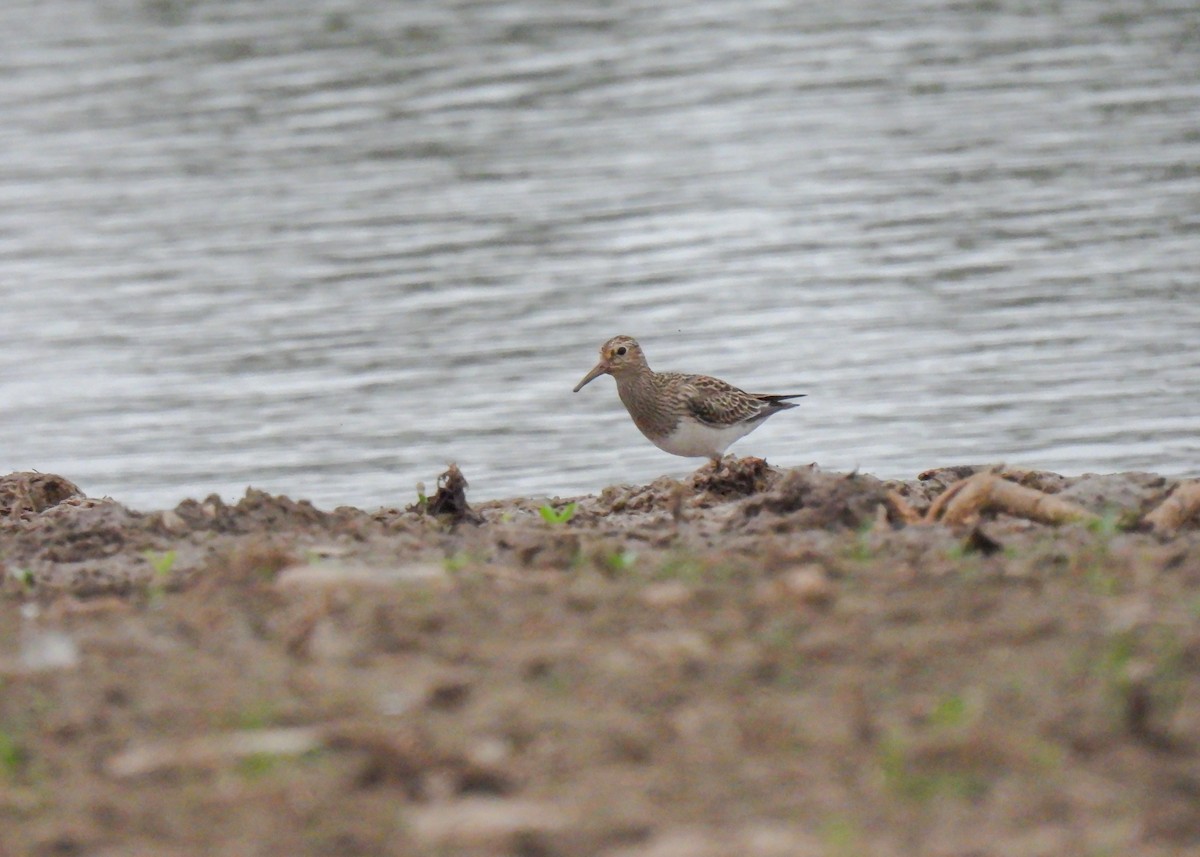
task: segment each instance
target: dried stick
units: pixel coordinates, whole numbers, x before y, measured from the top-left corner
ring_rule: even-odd
[[[1200,512],[1200,480],[1187,480],[1179,483],[1161,504],[1144,516],[1143,522],[1149,525],[1154,533],[1161,535],[1173,535],[1185,523]]]
[[[922,516],[906,499],[893,489],[888,489],[887,494],[887,504],[894,517],[904,524],[918,523],[923,520]]]
[[[940,518],[944,524],[957,525],[986,510],[993,510],[1039,522],[1056,525],[1073,522],[1089,522],[1099,520],[1098,516],[1075,504],[1056,496],[1003,479],[991,472],[977,474],[949,487],[931,506],[924,520],[931,522]]]

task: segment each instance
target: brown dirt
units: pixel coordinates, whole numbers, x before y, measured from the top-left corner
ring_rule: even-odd
[[[447,494],[401,509],[328,511],[252,490],[234,506],[213,497],[149,515],[85,496],[60,476],[15,473],[0,480],[0,855],[478,855],[650,857],[918,855],[1184,855],[1200,853],[1200,520],[1165,539],[1137,526],[1175,483],[1146,473],[1068,478],[1049,473],[1005,472],[1012,481],[1062,496],[1102,516],[1100,524],[1052,527],[994,514],[961,526],[903,524],[902,504],[921,513],[949,484],[981,468],[942,468],[905,483],[734,460],[685,480],[623,487],[548,505],[520,499],[471,505],[452,473],[439,482]]]

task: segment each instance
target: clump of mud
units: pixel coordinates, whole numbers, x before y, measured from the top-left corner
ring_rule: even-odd
[[[716,466],[703,467],[691,477],[690,482],[693,491],[719,499],[747,496],[764,492],[780,479],[779,471],[770,467],[764,459],[751,457],[738,459],[733,456],[728,456]]]
[[[430,515],[442,519],[451,524],[457,524],[462,522],[481,523],[483,519],[472,511],[466,499],[466,490],[469,486],[467,481],[456,464],[451,463],[445,472],[438,477],[437,490],[432,498],[422,498],[418,504],[409,507],[407,511]]]
[[[17,472],[0,477],[0,519],[16,519],[26,515],[39,513],[69,499],[81,499],[85,496],[75,484],[57,475],[32,472]]]
[[[244,497],[231,507],[215,494],[203,501],[185,500],[176,507],[171,518],[163,523],[168,527],[179,528],[178,520],[189,531],[210,531],[220,533],[246,533],[274,529],[294,529],[329,528],[335,520],[333,515],[319,510],[306,500],[295,501],[283,496],[275,496],[253,489],[248,489]]]
[[[856,474],[824,474],[813,468],[791,470],[772,489],[741,503],[742,519],[760,519],[761,528],[777,531],[800,529],[856,528],[874,519],[888,502],[886,485],[873,477]]]
[[[441,475],[435,496],[408,508],[327,510],[252,489],[232,504],[214,496],[149,513],[86,497],[65,478],[17,473],[0,480],[0,814],[9,819],[0,852],[18,854],[141,853],[428,854],[638,857],[852,853],[1038,854],[1117,853],[1172,857],[1200,847],[1200,485],[1146,474],[1071,477],[999,467],[940,468],[902,482],[731,458],[686,478],[607,488],[597,496],[467,503],[467,481],[456,467]]]

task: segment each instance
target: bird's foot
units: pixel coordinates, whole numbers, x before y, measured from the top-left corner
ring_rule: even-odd
[[[720,474],[725,470],[727,466],[725,458],[722,456],[710,457],[707,467],[711,474],[711,475],[716,476]],[[705,465],[701,467],[704,469]]]

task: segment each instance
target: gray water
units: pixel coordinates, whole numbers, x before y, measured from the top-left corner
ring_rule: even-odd
[[[593,492],[611,483],[685,474],[700,463],[659,452],[635,432],[606,377],[572,395],[604,339],[621,332],[639,337],[655,368],[705,372],[758,391],[807,392],[802,408],[779,415],[732,449],[771,460],[908,477],[929,466],[997,460],[1070,472],[1148,469],[1173,475],[1200,472],[1200,14],[1194,2],[946,2],[713,0],[302,2],[290,0],[6,0],[0,21],[0,471],[39,468],[144,509],[214,492],[233,498],[249,485],[331,506],[405,503],[453,459],[472,482],[472,497]]]

